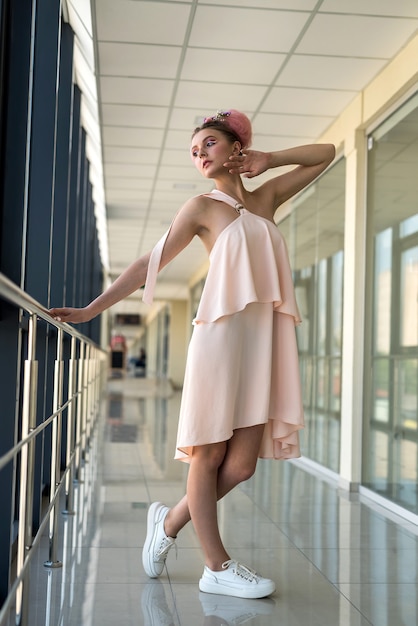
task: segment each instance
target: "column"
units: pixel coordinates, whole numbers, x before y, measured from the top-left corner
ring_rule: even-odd
[[[340,486],[346,489],[357,491],[361,480],[362,433],[363,415],[363,374],[364,352],[365,296],[366,239],[366,138],[363,130],[356,130],[348,137],[345,144],[346,174],[344,265],[343,343],[342,360],[341,429],[340,466]]]

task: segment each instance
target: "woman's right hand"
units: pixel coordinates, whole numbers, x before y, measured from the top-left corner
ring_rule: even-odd
[[[229,171],[229,173],[242,175],[246,178],[252,178],[257,176],[268,170],[270,167],[270,162],[271,158],[270,153],[252,150],[246,150],[245,152],[237,155],[233,155],[229,157],[229,161],[223,164]]]
[[[61,322],[81,323],[90,321],[94,317],[90,312],[87,307],[79,308],[65,307],[60,308],[51,308],[48,312],[56,321]]]

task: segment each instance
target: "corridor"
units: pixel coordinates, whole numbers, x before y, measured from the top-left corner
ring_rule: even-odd
[[[219,626],[235,625],[326,626],[416,626],[418,619],[417,586],[418,539],[416,526],[385,512],[338,491],[335,485],[302,469],[300,462],[260,461],[255,477],[227,497],[219,506],[221,532],[227,547],[234,556],[276,581],[278,590],[272,597],[260,600],[244,600],[200,593],[197,584],[202,572],[202,555],[192,526],[187,527],[178,540],[178,554],[170,552],[166,570],[159,580],[149,580],[142,570],[141,551],[145,535],[147,506],[156,499],[172,505],[184,492],[187,465],[172,460],[176,432],[179,396],[169,385],[151,380],[127,377],[109,380],[103,419],[93,438],[82,478],[76,489],[76,515],[61,517],[59,557],[63,568],[48,569],[43,566],[48,554],[48,537],[44,538],[32,563],[30,582],[30,626]]]

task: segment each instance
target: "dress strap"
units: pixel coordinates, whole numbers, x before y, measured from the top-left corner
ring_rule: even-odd
[[[144,303],[151,305],[153,301],[155,287],[160,264],[163,250],[168,236],[171,230],[174,221],[174,219],[169,228],[166,232],[156,244],[152,250],[149,260],[145,284],[142,299]]]
[[[235,199],[227,194],[217,189],[213,189],[210,193],[204,195],[212,198],[226,203],[233,207],[238,213],[243,209],[245,209],[245,207]]]

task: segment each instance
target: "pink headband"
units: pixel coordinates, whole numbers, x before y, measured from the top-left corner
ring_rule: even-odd
[[[230,129],[237,137],[242,145],[242,149],[248,148],[250,146],[252,133],[251,128],[251,123],[246,115],[234,109],[226,111],[218,111],[215,115],[204,118],[204,124],[212,121],[216,122],[225,123],[226,127]]]

